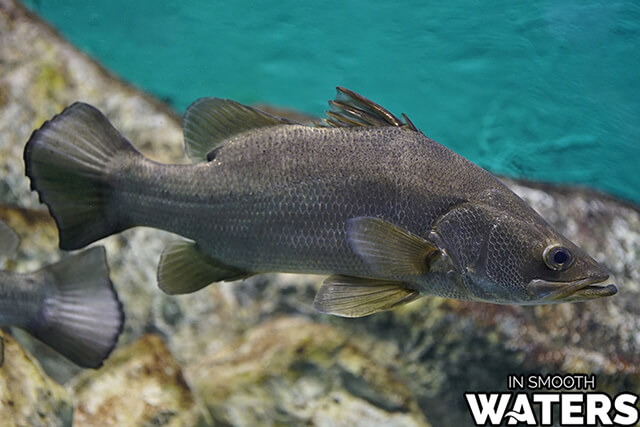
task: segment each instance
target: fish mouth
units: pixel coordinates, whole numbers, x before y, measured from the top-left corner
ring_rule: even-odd
[[[535,279],[530,282],[527,288],[531,294],[546,302],[565,302],[582,301],[615,295],[617,292],[617,287],[613,284],[608,283],[609,274],[604,274],[569,282],[558,282]]]

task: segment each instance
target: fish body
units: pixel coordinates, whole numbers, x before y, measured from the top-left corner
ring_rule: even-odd
[[[98,368],[113,349],[122,330],[123,318],[122,306],[110,281],[104,248],[94,247],[79,254],[73,255],[37,271],[24,274],[0,270],[0,325],[18,327],[28,332],[70,360],[82,367]],[[7,225],[0,221],[0,241],[12,241],[12,249],[17,246],[17,236]]]
[[[422,134],[405,115],[402,121],[375,103],[341,87],[324,123],[319,126],[303,126],[228,100],[204,98],[191,105],[184,118],[186,152],[198,163],[191,165],[166,165],[153,162],[136,151],[99,111],[85,104],[74,104],[33,134],[25,150],[27,173],[56,220],[60,231],[61,247],[74,250],[107,235],[139,225],[168,230],[193,241],[171,243],[164,252],[158,270],[159,287],[170,293],[192,292],[214,281],[239,279],[254,274],[274,271],[330,275],[316,297],[315,306],[321,311],[346,316],[360,316],[391,308],[425,295],[513,304],[529,304],[588,299],[615,294],[614,285],[603,285],[609,274],[589,256],[561,235],[493,175]]]
[[[247,136],[230,142],[216,152],[215,160],[194,165],[165,166],[138,156],[129,159],[113,176],[123,187],[135,191],[114,191],[114,203],[127,215],[121,219],[128,224],[144,225],[171,231],[195,241],[204,252],[225,263],[250,272],[284,271],[289,272],[365,276],[370,273],[366,264],[350,247],[345,228],[348,219],[367,216],[380,218],[417,235],[428,234],[436,220],[449,208],[474,192],[480,192],[498,184],[492,176],[483,174],[467,188],[447,180],[437,168],[441,164],[458,161],[463,167],[478,168],[438,143],[427,143],[422,135],[395,128],[362,128],[355,132],[339,128],[328,129],[296,125],[270,129],[259,129]],[[448,192],[439,194],[432,189],[446,187]],[[377,144],[382,140],[389,140],[388,144]]]

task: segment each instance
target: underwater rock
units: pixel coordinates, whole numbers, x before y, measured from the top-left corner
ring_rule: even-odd
[[[281,419],[315,425],[351,424],[363,420],[385,424],[399,423],[441,426],[471,424],[463,393],[471,390],[496,391],[506,389],[508,374],[544,373],[595,373],[599,390],[614,393],[625,391],[640,393],[640,252],[640,214],[636,207],[593,192],[507,180],[507,184],[564,234],[610,269],[620,293],[610,298],[585,303],[530,307],[504,306],[427,297],[394,311],[359,319],[342,319],[315,313],[310,305],[323,277],[281,274],[260,275],[241,282],[216,284],[191,295],[167,296],[156,288],[156,268],[161,251],[171,237],[157,230],[133,229],[100,241],[106,247],[113,281],[126,311],[125,329],[117,348],[124,350],[150,330],[162,336],[175,362],[154,338],[144,338],[134,354],[115,353],[99,371],[82,373],[71,382],[90,381],[70,390],[78,402],[77,418],[92,415],[87,389],[93,390],[91,398],[100,403],[113,395],[110,388],[117,376],[120,392],[128,397],[118,411],[131,419],[144,400],[132,391],[136,378],[128,379],[123,372],[141,373],[135,366],[158,366],[142,349],[147,348],[171,365],[174,375],[160,376],[193,399],[204,401],[214,420],[244,426],[262,417],[275,424]],[[159,102],[123,83],[60,38],[56,33],[13,0],[0,0],[0,205],[0,216],[21,234],[24,244],[4,267],[25,272],[60,258],[55,226],[24,175],[23,148],[32,131],[68,104],[80,99],[98,106],[141,151],[159,161],[184,162],[180,118]],[[63,372],[48,355],[37,353],[44,367],[51,363],[53,372]],[[181,367],[191,385],[191,393],[176,378]],[[61,382],[78,372],[67,368]]]
[[[37,196],[28,190],[29,182],[22,177],[24,170],[22,155],[24,144],[33,130],[70,103],[81,100],[94,104],[108,114],[117,115],[116,125],[135,136],[139,148],[145,151],[151,146],[166,145],[158,160],[179,160],[184,157],[180,145],[174,143],[182,138],[179,120],[171,110],[157,100],[114,78],[112,74],[60,38],[54,30],[14,0],[0,0],[0,134],[4,137],[0,147],[0,201],[32,207],[38,206]],[[139,121],[141,114],[146,120]]]
[[[0,423],[5,427],[22,426],[44,427],[55,426],[71,426],[73,413],[71,397],[65,388],[55,382],[47,376],[34,358],[30,355],[9,335],[0,331],[0,337],[4,343],[4,362],[0,369]]]
[[[353,339],[336,328],[297,316],[274,318],[252,329],[228,346],[204,356],[187,370],[187,376],[207,406],[215,422],[225,425],[329,425],[362,426],[381,425],[394,426],[428,426],[410,390],[398,378],[393,368],[372,358],[368,350],[374,344],[366,340]]]
[[[57,230],[46,209],[38,200],[37,194],[29,190],[29,181],[25,176],[23,156],[24,146],[32,131],[67,105],[79,100],[90,102],[109,114],[117,116],[114,123],[136,142],[137,148],[158,161],[185,162],[181,144],[182,134],[179,117],[164,104],[123,82],[65,41],[49,26],[14,0],[0,0],[0,136],[0,204],[5,206],[4,219],[19,232],[25,242],[7,264],[10,268],[20,272],[28,271],[60,258],[57,240]],[[153,321],[155,307],[159,305],[154,299],[162,297],[155,286],[155,267],[164,244],[163,233],[155,230],[135,229],[105,240],[109,264],[112,270],[111,278],[126,309],[126,321],[121,343],[130,342],[144,332]],[[132,269],[122,263],[129,257],[136,260],[141,269]],[[144,300],[142,304],[126,304],[139,299]],[[66,374],[59,379],[65,381]]]
[[[73,420],[75,425],[118,426],[154,425],[177,426],[191,426],[208,425],[206,414],[200,407],[184,379],[180,366],[176,363],[161,339],[154,335],[145,335],[131,345],[121,348],[111,356],[102,368],[96,371],[85,371],[72,380],[69,385],[73,392],[75,407]]]

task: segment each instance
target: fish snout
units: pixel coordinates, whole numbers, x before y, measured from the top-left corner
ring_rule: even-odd
[[[544,303],[574,302],[583,301],[615,295],[618,291],[614,284],[608,283],[609,275],[607,272],[570,282],[554,281],[549,281],[541,279],[534,279],[528,284],[527,289],[532,296]]]

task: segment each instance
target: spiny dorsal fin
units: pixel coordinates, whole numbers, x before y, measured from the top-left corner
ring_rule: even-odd
[[[337,87],[337,94],[334,100],[329,102],[330,108],[325,119],[313,123],[319,127],[365,127],[372,126],[376,127],[385,126],[391,126],[405,128],[414,131],[418,131],[414,124],[410,121],[406,115],[402,114],[403,120],[399,119],[387,110],[376,103],[354,92],[343,87]]]
[[[183,120],[183,129],[186,154],[194,161],[208,160],[208,154],[233,136],[252,129],[287,124],[297,124],[287,119],[277,117],[248,106],[244,105],[232,100],[216,98],[199,98],[188,107]]]

